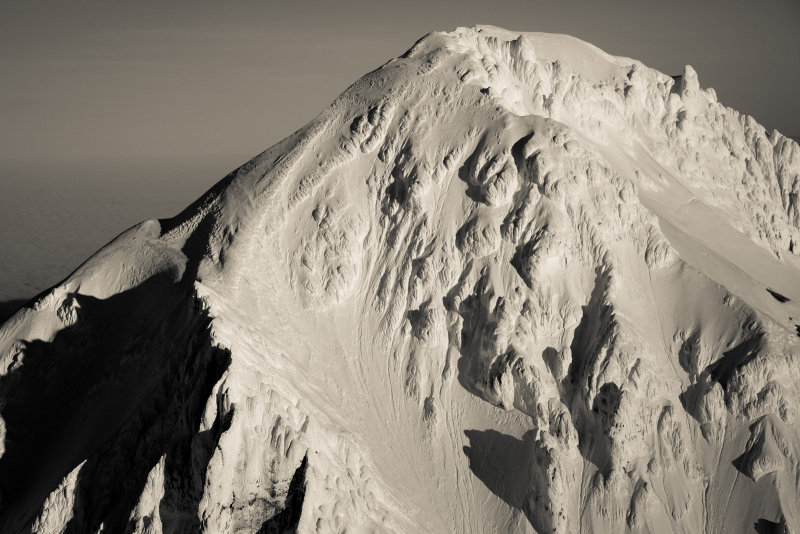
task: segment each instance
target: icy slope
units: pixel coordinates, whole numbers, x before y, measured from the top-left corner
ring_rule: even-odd
[[[800,531],[799,334],[800,325],[800,146],[717,102],[690,67],[674,79],[629,59],[613,57],[572,37],[477,27],[427,35],[407,53],[360,79],[309,125],[238,169],[175,219],[145,222],[123,234],[0,329],[3,455],[0,459],[0,530],[14,532],[509,532],[746,532],[778,526]]]

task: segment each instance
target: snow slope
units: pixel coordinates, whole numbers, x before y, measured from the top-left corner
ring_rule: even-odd
[[[675,79],[567,36],[516,32],[480,26],[424,36],[410,51],[360,79],[310,124],[239,168],[174,219],[146,221],[124,233],[0,327],[2,434],[0,528],[3,532],[526,532],[747,532],[777,528],[800,531],[800,428],[797,423],[800,341],[800,146],[720,103],[689,66]]]

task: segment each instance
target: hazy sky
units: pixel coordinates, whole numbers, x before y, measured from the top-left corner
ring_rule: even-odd
[[[0,1],[0,159],[179,159],[201,154],[239,163],[296,130],[319,112],[355,79],[404,51],[428,31],[481,23],[521,30],[571,33],[614,54],[632,57],[669,74],[679,73],[686,62],[697,68],[702,86],[713,86],[723,102],[756,117],[763,125],[800,136],[800,0],[652,1],[554,1],[368,2],[172,1]]]

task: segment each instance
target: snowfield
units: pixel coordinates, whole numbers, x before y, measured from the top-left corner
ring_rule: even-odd
[[[480,26],[427,35],[404,54],[358,80],[311,123],[233,172],[172,220],[148,220],[125,232],[0,327],[0,531],[32,533],[473,532],[800,532],[800,145],[717,101],[690,66],[673,78],[631,59],[615,57],[572,37]]]

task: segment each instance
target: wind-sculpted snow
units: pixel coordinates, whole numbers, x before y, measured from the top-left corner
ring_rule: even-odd
[[[673,78],[629,59],[613,57],[572,37],[478,27],[427,35],[406,53],[358,80],[309,125],[242,166],[177,217],[132,228],[7,322],[0,331],[3,454],[0,458],[1,528],[20,532],[342,532],[346,531],[461,532],[743,532],[770,526],[800,530],[799,396],[800,146],[719,103],[690,66]]]

